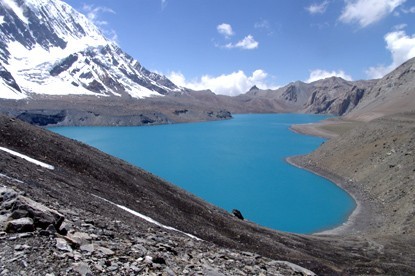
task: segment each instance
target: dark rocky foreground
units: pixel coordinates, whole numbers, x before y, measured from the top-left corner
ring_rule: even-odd
[[[88,146],[11,118],[0,116],[0,147],[8,148],[54,166],[53,171],[0,150],[0,184],[15,191],[1,192],[1,218],[3,229],[0,235],[0,268],[5,275],[23,274],[30,275],[42,273],[67,274],[100,274],[195,275],[199,274],[212,275],[292,275],[298,272],[308,274],[306,270],[279,261],[288,261],[319,274],[373,274],[406,275],[415,274],[414,240],[412,236],[354,234],[337,236],[312,236],[288,234],[264,228],[249,222],[243,221],[146,172]],[[107,201],[123,206],[147,216],[161,223],[202,239],[198,240],[176,231],[167,229],[145,221]],[[26,198],[43,205],[41,209],[53,213],[45,216],[52,220],[39,224],[38,214],[25,206]],[[22,220],[29,223],[24,233],[13,233],[19,227],[9,226],[12,220]]]
[[[53,204],[53,208],[59,209],[61,213],[32,201],[20,193],[15,192],[16,180],[7,179],[2,183],[14,188],[0,188],[2,217],[10,217],[6,224],[5,232],[1,232],[0,267],[1,275],[33,275],[41,273],[48,275],[71,275],[75,274],[86,275],[100,274],[109,275],[219,275],[227,274],[238,275],[254,274],[259,275],[296,275],[300,272],[304,275],[314,275],[312,272],[287,262],[277,261],[252,253],[227,249],[183,235],[165,231],[149,223],[141,222],[139,229],[131,227],[120,220],[110,221],[107,217],[72,206],[62,206],[57,203]],[[55,217],[64,218],[59,226]],[[21,214],[28,210],[27,214]]]

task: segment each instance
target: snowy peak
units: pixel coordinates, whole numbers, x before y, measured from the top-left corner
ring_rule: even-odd
[[[6,42],[17,41],[26,48],[30,50],[39,45],[46,50],[54,47],[58,47],[62,49],[73,46],[75,51],[90,46],[105,45],[109,42],[102,34],[96,26],[89,22],[87,18],[62,1],[38,0],[0,0],[0,14],[3,18],[3,22],[0,26],[2,42]]]
[[[163,95],[181,90],[164,76],[153,73],[142,67],[140,63],[124,52],[113,42],[105,38],[98,28],[84,16],[65,3],[59,0],[0,0],[0,78],[0,98],[18,99],[28,97],[32,97],[36,94],[61,95],[79,94],[84,95],[117,96],[129,96],[137,98]]]

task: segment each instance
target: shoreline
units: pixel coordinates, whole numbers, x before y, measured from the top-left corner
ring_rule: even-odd
[[[285,159],[286,162],[295,167],[306,170],[312,173],[324,178],[328,180],[343,190],[352,197],[356,205],[356,206],[343,223],[333,228],[330,228],[313,233],[309,234],[314,236],[325,235],[331,235],[329,236],[338,235],[343,235],[350,234],[356,232],[360,232],[363,227],[358,227],[359,223],[360,216],[362,215],[362,203],[357,199],[356,195],[346,188],[344,186],[346,185],[339,183],[345,181],[340,179],[336,180],[334,179],[320,170],[314,170],[306,166],[302,160],[298,160],[301,156],[292,156]]]
[[[336,172],[328,171],[318,166],[315,162],[306,161],[306,155],[300,155],[298,156],[290,156],[285,159],[286,162],[298,168],[306,170],[328,180],[343,190],[352,197],[356,205],[354,209],[343,223],[332,228],[330,228],[313,233],[311,235],[319,236],[330,235],[328,236],[360,234],[369,232],[371,223],[371,221],[378,219],[379,214],[375,211],[376,209],[375,203],[368,199],[371,197],[364,191],[362,186],[350,179],[346,179],[336,174]],[[319,122],[308,124],[292,125],[289,129],[295,133],[303,135],[308,135],[320,137],[326,139],[334,138],[340,135],[339,133],[321,128],[324,126],[339,124],[344,124],[344,122],[323,120]]]

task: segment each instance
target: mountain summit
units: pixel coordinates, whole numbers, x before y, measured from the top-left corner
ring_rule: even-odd
[[[164,95],[182,90],[165,77],[147,70],[136,60],[121,50],[116,43],[105,38],[98,28],[85,17],[67,4],[59,0],[0,0],[0,85],[1,89],[0,98],[19,99],[35,96],[35,94],[66,95],[74,94],[104,96],[130,96],[136,98]]]

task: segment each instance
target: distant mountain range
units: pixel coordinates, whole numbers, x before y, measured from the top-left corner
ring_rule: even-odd
[[[140,125],[224,119],[230,118],[232,113],[273,113],[278,112],[323,113],[346,116],[350,118],[366,120],[391,113],[413,110],[415,94],[415,60],[411,60],[380,80],[350,81],[335,77],[308,83],[297,81],[275,90],[262,90],[255,86],[246,93],[235,97],[217,95],[209,91],[195,91],[177,86],[164,76],[149,71],[110,40],[106,39],[96,26],[84,16],[65,3],[59,0],[27,0],[23,1],[0,1],[0,112],[15,116],[34,124],[47,125]]]

